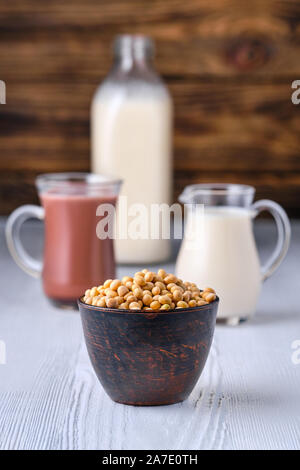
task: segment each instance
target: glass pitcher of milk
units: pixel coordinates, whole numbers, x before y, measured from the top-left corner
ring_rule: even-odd
[[[149,37],[124,35],[116,38],[114,45],[114,63],[107,77],[95,93],[91,109],[92,167],[94,173],[119,176],[124,182],[119,201],[117,220],[116,261],[123,263],[145,263],[162,262],[170,257],[170,241],[160,236],[156,239],[151,239],[150,235],[135,233],[130,237],[130,226],[140,209],[151,217],[151,205],[170,204],[171,193],[172,161],[171,155],[172,141],[172,102],[169,92],[152,65],[153,53],[153,43]],[[147,223],[150,231],[151,220]]]
[[[252,204],[256,188],[246,185],[224,184],[198,184],[187,186],[179,198],[180,202],[188,205],[185,233],[177,260],[176,267],[176,273],[179,278],[187,279],[202,287],[213,287],[216,291],[220,298],[218,318],[232,325],[236,325],[242,320],[247,319],[254,314],[262,282],[272,275],[284,258],[288,250],[291,229],[287,214],[281,206],[271,200],[261,200]],[[278,240],[275,250],[265,266],[260,266],[259,259],[252,228],[252,222],[261,211],[269,211],[275,219],[278,231]],[[198,217],[198,223],[194,223],[194,217]],[[202,206],[202,211],[194,209]]]

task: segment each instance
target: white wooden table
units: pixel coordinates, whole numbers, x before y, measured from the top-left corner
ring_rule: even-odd
[[[217,326],[214,342],[205,370],[189,399],[181,404],[163,407],[131,407],[113,403],[104,393],[91,368],[83,341],[79,313],[56,310],[44,299],[39,281],[29,277],[19,270],[8,254],[4,239],[4,220],[0,225],[0,345],[6,344],[6,364],[0,365],[0,449],[145,449],[175,450],[216,449],[300,449],[300,366],[292,362],[292,343],[300,338],[300,310],[298,298],[300,293],[300,223],[293,223],[293,242],[287,258],[278,272],[264,286],[256,318],[237,327]],[[24,234],[36,252],[41,249],[41,234],[36,226],[29,225]],[[264,244],[272,240],[273,226],[263,222],[258,233],[265,254]],[[119,276],[135,271],[133,267],[119,269]],[[171,263],[166,269],[173,271]]]

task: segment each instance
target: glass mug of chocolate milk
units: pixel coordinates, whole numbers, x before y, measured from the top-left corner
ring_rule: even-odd
[[[27,273],[35,277],[42,277],[43,287],[46,296],[60,307],[66,307],[74,305],[76,300],[90,285],[98,285],[106,279],[115,277],[115,264],[113,242],[112,238],[99,239],[96,233],[96,226],[102,218],[96,215],[97,208],[102,204],[111,204],[115,206],[121,185],[121,181],[98,175],[86,173],[56,173],[37,176],[35,180],[42,206],[28,205],[21,206],[10,215],[6,227],[6,237],[9,250],[16,263]],[[25,251],[20,238],[20,229],[23,223],[29,218],[37,218],[45,221],[44,262],[34,259]]]

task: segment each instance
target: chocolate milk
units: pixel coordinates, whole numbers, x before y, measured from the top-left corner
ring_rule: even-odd
[[[63,195],[50,192],[41,193],[41,201],[45,211],[45,233],[44,264],[42,276],[45,294],[51,299],[58,301],[73,301],[83,294],[88,287],[100,285],[106,279],[115,277],[115,265],[113,245],[113,239],[100,240],[96,234],[96,227],[101,218],[95,214],[97,207],[103,203],[116,204],[115,196],[108,197],[81,195]]]

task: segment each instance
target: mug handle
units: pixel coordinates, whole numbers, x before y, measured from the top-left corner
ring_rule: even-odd
[[[270,277],[274,273],[281,263],[285,257],[287,253],[289,247],[291,235],[291,226],[287,215],[284,209],[280,205],[273,201],[269,200],[260,200],[256,202],[250,207],[256,212],[254,217],[257,217],[261,212],[266,211],[270,212],[275,220],[278,232],[278,238],[276,246],[274,251],[265,265],[261,267],[262,277],[262,281],[264,281]]]
[[[44,210],[42,207],[34,205],[24,205],[12,212],[7,221],[5,231],[7,244],[10,254],[18,266],[28,274],[34,277],[39,278],[42,272],[43,264],[41,261],[35,259],[26,252],[21,241],[20,232],[21,227],[26,220],[33,218],[37,218],[40,220],[44,220]]]

